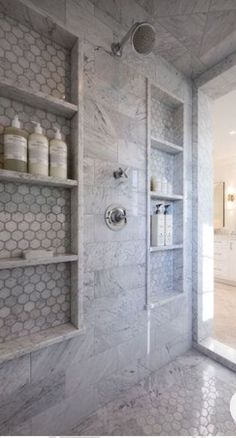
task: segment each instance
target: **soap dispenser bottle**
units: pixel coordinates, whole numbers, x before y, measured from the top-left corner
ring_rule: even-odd
[[[151,245],[154,246],[164,246],[165,241],[164,238],[165,227],[164,226],[164,213],[163,204],[157,204],[156,206],[156,210],[154,214],[151,218]]]
[[[21,129],[20,121],[16,114],[10,127],[5,128],[4,133],[4,168],[8,170],[16,171],[21,172],[27,172],[27,142],[28,134],[25,130]]]
[[[29,136],[29,141],[28,145],[29,153],[29,173],[36,175],[48,176],[48,141],[47,137],[43,135],[43,131],[40,123],[32,121],[33,124],[35,124],[34,132]]]
[[[52,176],[60,178],[67,179],[67,146],[66,144],[62,139],[61,133],[59,129],[55,127],[55,137],[50,142],[50,176]]]
[[[168,204],[166,205],[165,206],[164,216],[165,220],[165,245],[172,245],[173,243],[173,216],[169,209],[170,208],[170,204]]]

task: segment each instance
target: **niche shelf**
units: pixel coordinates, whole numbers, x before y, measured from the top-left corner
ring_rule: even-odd
[[[39,176],[31,175],[30,173],[26,173],[4,170],[5,169],[0,169],[0,181],[10,182],[39,185],[44,186],[51,186],[68,188],[72,188],[77,186],[79,181],[70,179],[64,180],[60,178],[59,178],[48,176]]]
[[[18,101],[40,109],[45,110],[64,117],[71,118],[78,112],[78,106],[66,101],[43,93],[39,91],[35,92],[31,88],[24,86],[24,87],[16,84],[5,78],[0,78],[0,96],[4,97]]]
[[[175,244],[177,245],[173,245],[159,246],[160,247],[156,246],[156,247],[151,246],[150,248],[150,252],[167,251],[179,249],[182,249],[183,248],[183,244]]]
[[[8,23],[6,33],[19,26],[17,12],[21,6],[20,28],[18,32],[23,40],[26,34],[31,34],[31,44],[28,51],[17,50],[15,56],[20,69],[26,68],[25,73],[15,72],[16,65],[4,65],[0,79],[0,105],[3,114],[0,118],[0,123],[3,127],[8,126],[14,115],[18,113],[23,128],[32,133],[31,121],[35,120],[40,122],[48,138],[52,138],[54,126],[60,127],[68,145],[68,169],[69,179],[37,176],[0,169],[0,282],[3,286],[3,301],[5,295],[11,296],[13,300],[4,301],[4,312],[0,310],[0,363],[13,358],[77,335],[83,331],[82,320],[81,294],[83,282],[83,235],[79,232],[83,227],[83,139],[82,124],[83,100],[82,92],[83,64],[83,52],[82,43],[77,36],[66,30],[33,5],[29,6],[20,0],[13,0],[4,4],[4,19]],[[42,259],[26,260],[17,256],[25,249],[54,249],[55,256]],[[28,75],[28,62],[34,63],[34,77]],[[30,61],[30,50],[37,52],[37,61],[34,55]],[[7,324],[7,319],[10,315],[13,325]],[[47,312],[41,312],[45,302]],[[14,306],[22,307],[21,313],[17,310]],[[26,32],[21,32],[24,25]],[[41,299],[41,304],[35,305]],[[34,308],[35,316],[31,314]],[[4,33],[3,38],[8,38]]]
[[[56,255],[51,257],[47,257],[35,259],[27,260],[23,258],[18,258],[0,259],[0,270],[11,269],[13,269],[19,267],[23,267],[34,266],[52,264],[73,262],[78,260],[78,256],[74,254],[58,254]]]
[[[176,299],[181,296],[184,291],[184,282],[183,278],[184,266],[184,198],[185,200],[184,190],[184,102],[172,94],[164,90],[147,80],[148,112],[147,170],[148,179],[147,196],[147,290],[147,297],[146,308],[151,309],[157,307]],[[154,214],[156,201],[165,204],[170,204],[170,210],[173,217],[173,244],[169,246],[163,246],[157,247],[151,245],[151,236],[150,215]],[[150,186],[151,176],[161,179],[165,179],[173,186],[173,193],[169,194],[150,191]]]
[[[171,292],[167,291],[164,291],[161,295],[160,293],[158,298],[154,297],[150,300],[150,303],[149,308],[152,309],[156,308],[173,301],[182,297],[182,292],[175,291]]]
[[[168,141],[163,140],[155,138],[156,137],[151,137],[151,147],[158,150],[171,154],[175,155],[176,154],[183,152],[183,147],[177,145]]]
[[[151,191],[150,194],[151,199],[154,200],[178,201],[183,200],[183,196],[181,195],[169,194],[165,194]]]

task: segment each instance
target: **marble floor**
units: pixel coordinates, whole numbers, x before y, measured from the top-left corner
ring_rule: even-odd
[[[214,332],[213,336],[219,341],[223,343],[236,349],[236,287],[226,285],[219,283],[215,283],[214,304]]]
[[[229,408],[231,396],[236,392],[236,377],[235,373],[195,351],[191,350],[158,371],[128,391],[122,394],[122,397],[111,402],[89,417],[73,430],[73,435],[99,436],[104,435],[165,435],[169,436],[184,435],[221,435],[225,436],[236,435],[236,425],[231,416]]]

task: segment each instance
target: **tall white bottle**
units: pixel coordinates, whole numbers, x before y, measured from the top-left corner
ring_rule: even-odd
[[[170,204],[166,205],[165,206],[164,216],[165,220],[165,244],[166,246],[170,246],[173,245],[173,216],[169,209],[170,208]]]
[[[60,178],[67,179],[67,147],[66,143],[62,140],[61,132],[58,128],[54,128],[56,132],[55,131],[55,136],[53,140],[50,141],[50,176],[52,176]]]
[[[165,240],[164,236],[165,230],[165,224],[164,211],[163,204],[157,204],[156,206],[157,208],[155,214],[151,216],[151,245],[154,246],[164,246]]]
[[[34,133],[30,134],[28,143],[29,159],[28,161],[29,173],[36,175],[48,176],[48,152],[49,150],[47,137],[43,135],[43,131],[40,123],[32,121],[35,126]]]

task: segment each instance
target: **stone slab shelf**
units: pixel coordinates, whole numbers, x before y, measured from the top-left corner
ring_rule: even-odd
[[[175,155],[176,154],[183,152],[183,147],[167,141],[163,139],[159,139],[152,137],[151,138],[151,147],[167,153]]]
[[[181,249],[183,248],[183,244],[175,244],[177,245],[163,246],[150,247],[150,251],[151,253],[156,252],[162,251],[173,250]]]
[[[0,78],[0,95],[9,99],[12,99],[34,107],[71,119],[78,111],[78,107],[71,103],[43,93],[39,91],[34,92],[31,88],[27,87],[23,87],[14,83],[9,80],[4,78]]]
[[[152,309],[160,306],[175,300],[181,297],[183,297],[183,292],[171,292],[167,293],[163,293],[162,296],[156,297],[158,298],[152,298],[151,296],[150,303],[148,306],[149,309]]]
[[[78,260],[78,256],[74,254],[62,254],[60,255],[56,255],[52,257],[47,257],[27,260],[23,258],[16,258],[0,259],[0,270],[17,268],[20,267],[24,267],[41,265],[50,264],[63,263],[76,261]]]
[[[160,193],[151,191],[150,194],[151,199],[163,200],[170,201],[176,201],[183,200],[183,196],[181,195],[180,195],[170,194],[172,195]]]
[[[32,175],[28,173],[24,173],[12,171],[4,170],[0,169],[0,181],[11,182],[21,183],[28,184],[33,184],[47,186],[54,186],[66,188],[72,188],[78,185],[78,181],[69,179],[66,180],[59,178],[48,176],[38,176]]]
[[[17,338],[17,339],[0,344],[0,364],[7,361],[18,358],[24,355],[63,341],[74,337],[84,333],[84,328],[77,329],[74,325],[70,323],[66,323],[52,328],[47,329],[31,335]]]

